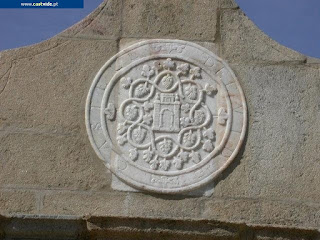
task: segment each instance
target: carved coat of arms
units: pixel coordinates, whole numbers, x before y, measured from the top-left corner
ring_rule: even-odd
[[[174,193],[195,189],[207,183],[226,167],[236,154],[243,140],[246,124],[246,109],[245,100],[240,86],[232,71],[223,61],[207,50],[195,44],[183,41],[173,40],[151,40],[134,45],[118,54],[108,62],[96,77],[89,94],[87,104],[87,126],[90,139],[98,155],[106,162],[106,166],[121,179],[132,186],[145,190],[166,193]]]

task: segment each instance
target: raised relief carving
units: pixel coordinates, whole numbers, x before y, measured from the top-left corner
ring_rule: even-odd
[[[220,108],[218,112],[218,123],[222,125],[224,125],[226,122],[228,118],[228,115],[225,108]]]
[[[112,120],[110,121],[114,120],[116,112],[116,109],[113,103],[109,103],[106,109],[105,110],[105,114],[107,119]]]
[[[174,43],[164,43],[156,42],[158,43],[154,43],[150,44],[150,46],[154,53],[155,52],[161,52],[172,53],[174,52],[178,53],[182,53],[185,48],[185,46],[184,44]]]
[[[232,72],[225,63],[207,50],[195,44],[183,41],[171,40],[151,40],[135,45],[116,55],[109,65],[118,58],[126,54],[132,54],[138,57],[129,61],[119,70],[113,73],[113,78],[104,86],[105,91],[101,101],[101,119],[100,125],[87,125],[89,134],[93,140],[97,131],[103,132],[110,147],[116,149],[115,153],[128,164],[125,169],[117,169],[114,173],[122,180],[141,189],[164,193],[174,193],[191,190],[207,183],[225,167],[220,161],[224,161],[227,166],[234,156],[226,157],[222,154],[225,145],[230,141],[240,143],[233,149],[228,149],[236,153],[241,143],[242,139],[229,139],[232,131],[233,102],[225,85],[217,73],[216,66],[220,66],[231,74],[239,92],[231,93],[243,102],[242,136],[245,132],[246,120],[246,107],[241,88]],[[90,97],[103,75],[98,75],[89,95],[87,108],[90,107]],[[111,76],[112,67],[107,64],[104,70]],[[108,166],[110,159],[98,151],[99,156],[102,155]],[[198,59],[203,59],[203,55],[208,56],[202,64]],[[193,176],[195,171],[203,173],[197,177]]]
[[[137,156],[141,155],[143,159],[149,163],[151,169],[168,171],[169,170],[182,170],[189,159],[188,155],[192,154],[194,162],[201,162],[201,155],[193,153],[201,148],[207,152],[211,152],[214,148],[213,128],[207,129],[213,118],[212,113],[206,105],[205,98],[214,98],[217,89],[208,83],[204,85],[196,80],[201,77],[201,67],[190,67],[189,63],[179,63],[169,58],[166,59],[155,61],[149,65],[144,63],[140,76],[126,76],[121,79],[122,86],[128,91],[124,101],[120,104],[120,117],[123,121],[118,122],[118,141],[125,152],[133,147],[135,148],[135,154],[129,153],[130,159],[136,160]],[[203,141],[203,137],[211,137]]]

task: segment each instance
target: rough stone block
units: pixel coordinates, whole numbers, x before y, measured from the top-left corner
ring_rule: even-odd
[[[297,202],[299,201],[293,202],[267,201],[263,201],[261,205],[261,209],[260,222],[262,224],[274,225],[285,226],[285,225],[298,226],[306,228],[316,228],[320,226],[320,216],[319,205]]]
[[[74,192],[63,192],[53,191],[48,193],[44,196],[43,205],[41,212],[41,214],[56,215],[66,215],[87,216],[91,215],[96,216],[122,216],[126,215],[126,209],[130,203],[126,201],[126,195],[123,193],[106,193]]]
[[[320,123],[319,112],[319,104],[320,78],[318,69],[305,66],[293,65],[284,66],[278,65],[263,66],[257,65],[250,66],[242,64],[232,66],[246,94],[249,112],[249,128],[243,154],[223,175],[215,188],[215,196],[232,196],[263,197],[287,200],[294,198],[304,201],[318,202],[320,198],[320,174],[320,170],[318,149],[320,148],[320,136],[318,127]]]
[[[297,229],[286,229],[288,230],[282,229],[284,230],[275,229],[272,231],[265,229],[258,229],[260,230],[256,230],[253,239],[256,240],[299,240],[318,239],[319,235],[312,231],[305,229],[301,229],[300,231]]]
[[[208,40],[212,41],[215,39],[217,18],[217,14],[218,2],[209,0],[202,1],[184,0],[175,0],[171,1],[163,0],[124,0],[123,19],[123,37],[142,37],[153,38],[157,37],[166,38],[170,37],[178,39],[195,40]]]
[[[302,239],[310,235],[298,235],[294,238],[294,230],[286,227],[320,229],[320,160],[319,156],[320,142],[320,84],[319,61],[302,55],[278,44],[263,33],[240,11],[233,0],[157,0],[126,0],[122,1],[108,0],[86,19],[53,39],[28,47],[0,52],[0,214],[32,213],[39,213],[47,215],[86,215],[119,216],[119,223],[123,223],[122,216],[155,219],[188,219],[208,221],[235,222],[243,229],[252,224],[257,239]],[[93,78],[103,64],[121,48],[141,38],[174,38],[191,40],[209,49],[230,63],[245,93],[249,111],[249,126],[246,140],[237,157],[215,182],[213,197],[194,197],[116,192],[110,188],[111,176],[90,145],[85,129],[84,112],[86,96]],[[277,225],[286,226],[283,231],[291,231],[288,235],[268,233],[258,230],[257,224],[268,225],[271,232]],[[221,226],[221,239],[239,238],[237,234]],[[221,31],[217,31],[216,27],[219,10],[221,14]],[[174,228],[170,225],[163,227],[159,232]],[[125,225],[119,224],[113,230],[117,231]],[[118,47],[118,41],[104,39],[121,39]]]
[[[121,14],[122,0],[109,0],[103,2],[97,9],[84,19],[80,22],[71,27],[57,36],[66,37],[76,38],[99,39],[115,39],[119,38],[121,30],[120,31],[121,25]]]
[[[165,239],[184,240],[237,240],[241,239],[241,233],[240,226],[235,224],[226,224],[213,221],[201,220],[198,221],[183,219],[176,220],[166,219],[136,218],[123,218],[91,217],[87,221],[87,227],[90,232],[95,238],[100,240],[105,239],[144,239],[161,240]]]
[[[320,223],[320,214],[318,210],[319,205],[300,202],[273,200],[258,198],[254,199],[246,198],[213,198],[206,201],[205,202],[203,209],[202,217],[206,219],[213,219],[218,221],[237,222],[237,223],[244,222],[247,224],[253,224],[267,226],[280,226],[308,228],[317,228]]]
[[[128,206],[128,212],[129,216],[141,217],[162,218],[184,218],[195,219],[200,218],[201,211],[203,207],[202,200],[190,197],[185,197],[162,195],[155,195],[136,193],[130,193],[127,198]]]
[[[277,43],[266,35],[259,29],[255,26],[253,22],[249,20],[241,10],[222,10],[221,23],[221,34],[222,56],[229,62],[260,62],[265,61],[269,62],[294,61],[305,61],[306,57]]]
[[[39,131],[36,129],[31,129],[26,133],[10,133],[0,132],[1,145],[0,146],[0,169],[1,173],[0,178],[0,182],[1,186],[12,188],[25,188],[23,187],[42,189],[103,189],[109,188],[111,177],[107,174],[102,162],[96,157],[92,157],[83,139],[76,136]]]
[[[10,63],[15,60],[24,58],[28,58],[37,55],[55,48],[61,44],[66,42],[68,40],[64,39],[60,39],[60,38],[56,36],[52,38],[36,44],[24,47],[13,49],[2,51],[0,53],[0,60],[1,64],[4,63]]]
[[[37,204],[34,192],[24,191],[8,190],[4,189],[0,189],[0,214],[8,214],[27,213],[31,214],[37,212],[36,205]]]
[[[320,59],[319,58],[307,57],[307,61],[306,62],[307,64],[311,64],[320,65]]]
[[[220,7],[223,8],[238,8],[238,5],[235,0],[220,0]]]
[[[6,239],[19,239],[23,240],[38,239],[69,239],[67,240],[83,239],[84,225],[80,218],[78,219],[67,216],[53,217],[54,216],[24,215],[19,215],[6,220],[8,221],[3,225],[3,231]]]
[[[0,95],[3,92],[8,82],[9,74],[10,76],[11,65],[12,65],[10,61],[8,62],[7,62],[0,64]]]
[[[214,219],[220,221],[242,222],[246,222],[248,224],[253,223],[258,221],[261,209],[261,204],[258,200],[244,199],[234,199],[214,198],[206,201],[205,202],[203,209],[202,217],[206,219]]]
[[[38,127],[59,131],[79,131],[81,125],[83,124],[85,101],[86,96],[91,82],[99,68],[117,51],[117,46],[115,41],[72,40],[60,44],[31,56],[25,57],[15,62],[12,67],[10,75],[7,80],[6,86],[0,95],[0,128],[8,126],[19,126],[27,128]],[[21,53],[22,57],[25,55]]]

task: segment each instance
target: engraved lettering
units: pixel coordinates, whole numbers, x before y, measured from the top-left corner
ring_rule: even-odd
[[[116,176],[131,186],[145,190],[150,190],[162,193],[178,193],[182,191],[189,191],[206,184],[217,175],[216,171],[225,168],[234,157],[234,152],[238,151],[244,136],[246,108],[242,91],[235,76],[226,63],[207,50],[193,43],[175,40],[149,40],[132,46],[120,52],[107,64],[101,69],[90,90],[87,103],[86,120],[91,143],[99,156]],[[239,131],[237,139],[231,132],[236,126]],[[96,107],[95,111],[89,111],[92,107]],[[114,153],[110,157],[110,150]],[[228,86],[232,81],[233,85]],[[238,108],[239,113],[235,114]]]

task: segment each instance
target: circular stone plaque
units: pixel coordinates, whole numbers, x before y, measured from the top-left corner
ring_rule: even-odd
[[[110,59],[97,74],[88,94],[86,109],[86,122],[89,138],[96,152],[110,170],[123,181],[136,188],[161,193],[176,193],[193,190],[207,184],[226,168],[235,157],[244,139],[247,121],[247,112],[244,94],[234,74],[225,62],[206,49],[194,43],[177,40],[148,40],[133,45],[123,50]]]

